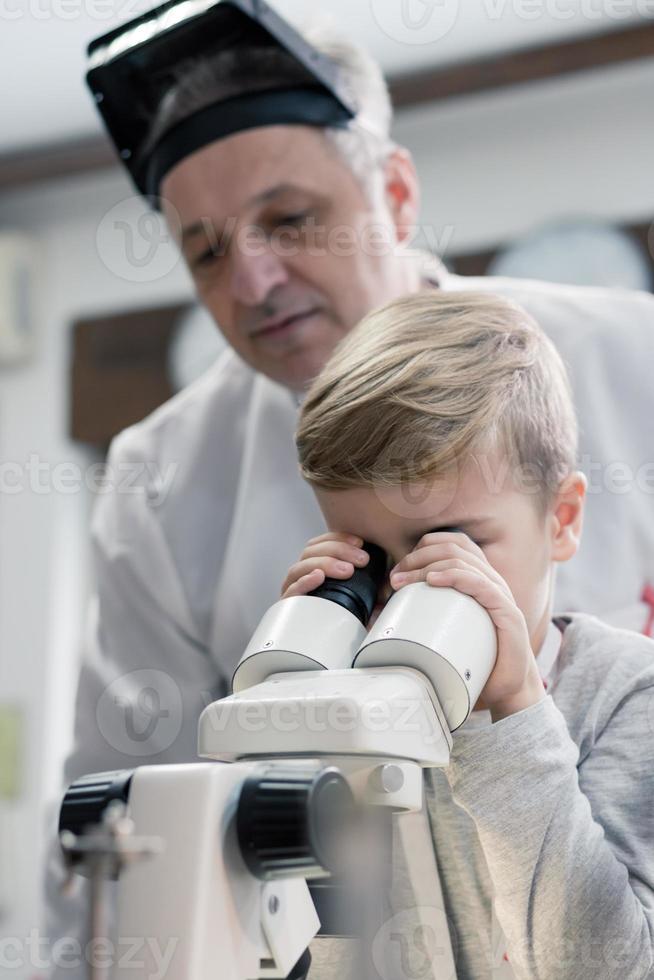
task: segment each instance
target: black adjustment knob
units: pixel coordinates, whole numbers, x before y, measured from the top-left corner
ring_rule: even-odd
[[[354,798],[347,782],[336,768],[326,768],[318,772],[272,764],[249,777],[242,786],[237,813],[237,835],[242,855],[251,873],[261,881],[293,877],[320,877],[339,870],[343,850],[339,843],[339,836],[352,821],[355,811]]]
[[[88,826],[101,823],[105,810],[111,801],[120,800],[127,803],[130,783],[134,770],[124,770],[85,775],[72,783],[65,794],[60,810],[59,825],[59,832],[67,830],[76,835],[81,835]]]

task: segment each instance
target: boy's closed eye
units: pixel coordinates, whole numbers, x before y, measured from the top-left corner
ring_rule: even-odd
[[[457,526],[443,526],[441,527],[436,527],[426,531],[416,539],[414,538],[410,540],[408,550],[396,564],[420,547],[425,545],[425,539],[427,535],[436,534],[453,533],[460,534],[467,538],[474,544],[481,548],[483,543],[478,536],[474,536],[462,528]],[[390,572],[396,566],[391,565]]]
[[[459,526],[444,526],[425,531],[417,540],[413,536],[406,542],[410,549],[390,570],[391,583],[394,589],[421,579],[430,571],[442,571],[437,565],[444,562],[444,568],[452,568],[452,562],[486,566],[488,560],[479,540],[474,538]]]

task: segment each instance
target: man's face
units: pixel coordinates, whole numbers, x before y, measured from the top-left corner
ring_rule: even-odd
[[[320,130],[302,126],[269,126],[239,133],[206,146],[177,164],[162,182],[163,209],[170,227],[182,227],[180,246],[195,283],[197,294],[237,353],[256,370],[297,391],[302,391],[321,369],[339,340],[371,309],[411,290],[407,262],[394,253],[415,204],[394,191],[378,193],[374,206],[353,174]]]
[[[525,618],[534,650],[540,647],[550,615],[553,561],[563,560],[564,549],[555,542],[559,524],[552,508],[543,514],[536,494],[517,489],[507,480],[500,489],[497,484],[497,473],[507,473],[499,454],[491,454],[476,460],[471,457],[455,476],[436,482],[416,483],[401,487],[355,488],[337,491],[314,488],[329,529],[358,535],[384,549],[395,564],[414,549],[423,536],[430,532],[456,528],[464,532],[480,547],[489,563],[505,580]],[[383,598],[388,598],[392,592],[386,584]]]

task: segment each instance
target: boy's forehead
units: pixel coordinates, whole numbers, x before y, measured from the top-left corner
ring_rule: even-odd
[[[410,537],[422,532],[427,524],[450,526],[478,523],[489,518],[480,502],[478,507],[449,488],[435,490],[432,486],[414,484],[401,487],[385,486],[353,488],[345,490],[317,490],[318,499],[327,520],[334,525],[342,525],[346,522],[355,522],[359,530],[354,532],[372,537],[387,533],[392,536]]]
[[[446,478],[410,481],[394,486],[355,487],[344,490],[316,490],[318,500],[328,522],[334,530],[348,530],[376,541],[382,536],[398,541],[415,540],[430,530],[463,526],[470,531],[507,515],[515,504],[515,490],[510,479],[506,481],[498,477],[498,459],[488,458],[486,468],[478,458],[473,464],[463,466]]]

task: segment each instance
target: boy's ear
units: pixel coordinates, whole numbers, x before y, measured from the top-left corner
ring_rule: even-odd
[[[581,471],[575,471],[567,476],[560,485],[553,504],[552,522],[552,561],[566,561],[573,557],[578,549],[581,537],[585,499],[587,488],[587,479]]]

